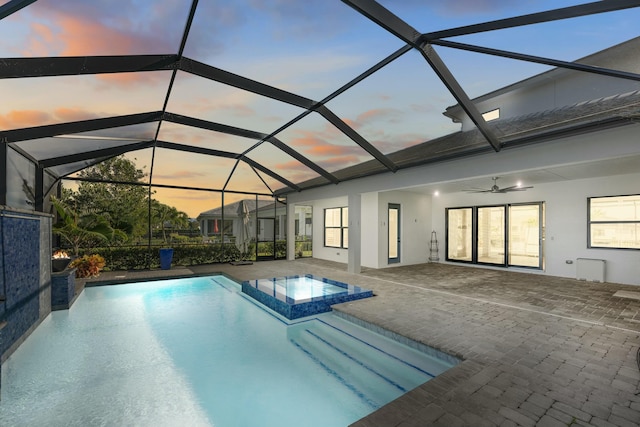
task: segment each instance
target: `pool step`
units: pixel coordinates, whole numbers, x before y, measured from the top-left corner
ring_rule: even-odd
[[[355,339],[342,331],[334,329],[325,324],[317,322],[309,322],[288,328],[287,336],[292,343],[326,371],[332,375],[370,404],[377,407],[380,402],[387,402],[429,380],[432,376],[370,345]]]

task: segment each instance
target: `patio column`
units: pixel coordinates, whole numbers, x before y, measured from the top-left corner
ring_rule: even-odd
[[[34,202],[34,209],[39,212],[44,212],[44,168],[40,165],[36,165],[35,187]]]
[[[349,210],[348,215],[349,219],[348,240],[348,273],[361,273],[361,194],[350,194],[348,197],[348,206]]]
[[[287,230],[286,234],[287,248],[287,260],[294,260],[295,258],[295,205],[291,203],[287,202],[286,209],[286,224]]]
[[[5,137],[5,140],[0,140],[0,172],[0,191],[0,206],[6,206],[7,184],[7,153],[8,145]]]

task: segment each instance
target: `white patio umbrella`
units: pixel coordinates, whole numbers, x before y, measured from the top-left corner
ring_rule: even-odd
[[[250,232],[249,225],[250,217],[249,208],[243,199],[242,201],[239,202],[237,210],[237,214],[241,221],[240,233],[236,242],[237,246],[243,254],[247,252],[247,245],[250,239]]]

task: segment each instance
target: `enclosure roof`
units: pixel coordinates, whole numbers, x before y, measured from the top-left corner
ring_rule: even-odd
[[[148,182],[158,187],[278,195],[441,160],[504,149],[572,133],[629,123],[638,113],[638,29],[640,1],[615,0],[581,3],[571,0],[527,2],[479,2],[468,0],[421,2],[357,0],[185,2],[170,0],[124,2],[67,0],[9,0],[0,6],[0,90],[5,101],[0,106],[0,141],[9,148],[9,156],[22,155],[50,178],[46,182],[77,176],[78,171],[117,155],[125,155],[147,173]],[[567,105],[557,105],[543,91],[540,111],[486,122],[483,102],[561,70],[591,78],[589,87],[610,88],[617,98],[587,90]],[[473,130],[463,132],[445,112],[472,124]],[[624,49],[628,61],[610,60]]]

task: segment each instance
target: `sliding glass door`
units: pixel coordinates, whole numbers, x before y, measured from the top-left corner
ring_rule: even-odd
[[[509,265],[528,267],[542,268],[542,222],[543,218],[542,203],[537,204],[515,205],[509,206]]]
[[[472,218],[473,212],[472,208],[447,209],[447,260],[473,262],[472,225]]]
[[[505,206],[496,206],[494,207],[483,207],[477,208],[477,262],[482,263],[504,265],[506,264],[505,251]]]
[[[490,206],[455,208],[448,208],[446,212],[446,231],[447,261],[472,262],[470,263],[537,268],[542,269],[544,263],[543,254],[544,204],[540,203],[512,204]]]

